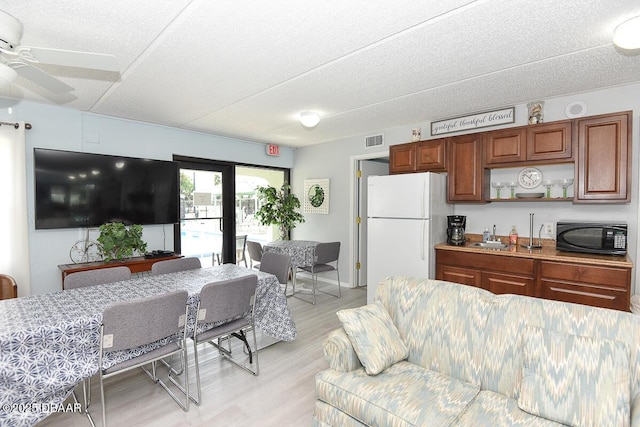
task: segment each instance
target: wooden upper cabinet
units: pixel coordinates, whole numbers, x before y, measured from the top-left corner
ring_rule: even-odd
[[[604,202],[630,202],[631,158],[631,112],[624,112],[581,119],[577,121],[577,151],[575,181],[576,189],[575,202],[587,202],[591,203]]]
[[[446,171],[446,138],[440,139],[417,142],[416,158],[417,164],[416,170],[420,172],[442,172]]]
[[[541,160],[545,161],[559,159],[568,161],[572,159],[572,121],[562,121],[545,124],[534,125],[526,127],[527,137],[527,159],[532,161]]]
[[[485,138],[485,162],[486,166],[502,165],[506,163],[537,162],[553,163],[560,162],[570,162],[572,158],[572,121],[562,121],[500,130],[487,132]]]
[[[392,174],[407,173],[416,172],[416,155],[417,143],[407,143],[403,144],[393,145],[389,147],[389,173]]]
[[[485,133],[485,161],[486,165],[491,165],[504,163],[519,162],[526,160],[526,150],[527,144],[526,140],[527,134],[526,128],[520,127],[489,132]]]
[[[490,171],[483,168],[483,133],[465,135],[453,137],[448,141],[448,153],[447,160],[448,182],[447,186],[448,196],[448,202],[485,202],[484,194],[488,194],[490,181],[489,177]]]

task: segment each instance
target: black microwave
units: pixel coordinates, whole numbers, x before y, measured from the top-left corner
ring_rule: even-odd
[[[558,221],[556,229],[556,249],[563,251],[597,254],[612,255],[626,255],[627,241],[627,223],[580,222],[576,221]]]

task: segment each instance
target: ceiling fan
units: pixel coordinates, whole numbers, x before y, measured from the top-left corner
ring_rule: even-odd
[[[23,25],[18,19],[4,11],[0,11],[0,87],[6,87],[13,83],[19,75],[52,92],[58,94],[73,91],[74,88],[47,73],[36,66],[38,63],[102,70],[116,72],[120,71],[114,55],[73,51],[47,48],[19,46],[23,33]]]

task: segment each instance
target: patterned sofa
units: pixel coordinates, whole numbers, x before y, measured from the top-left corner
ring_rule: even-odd
[[[325,357],[330,367],[316,375],[316,400],[313,421],[314,426],[544,426],[570,425],[581,426],[640,426],[640,316],[617,311],[514,295],[495,295],[482,289],[441,281],[403,277],[392,277],[384,280],[377,289],[375,303],[337,313],[344,327],[331,332],[323,344]]]

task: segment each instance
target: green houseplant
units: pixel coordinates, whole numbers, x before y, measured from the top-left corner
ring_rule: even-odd
[[[294,194],[290,192],[291,187],[288,183],[284,183],[279,190],[271,186],[259,186],[256,190],[260,208],[256,211],[255,216],[262,225],[277,225],[279,230],[280,239],[286,239],[290,230],[295,228],[296,224],[305,222],[303,215],[296,211],[301,205],[299,199]]]
[[[138,224],[134,224],[128,227],[121,223],[107,223],[99,226],[100,235],[97,239],[100,245],[100,252],[105,262],[130,258],[136,250],[140,254],[145,254],[148,245],[142,239],[142,226]]]

